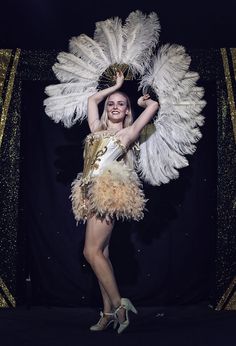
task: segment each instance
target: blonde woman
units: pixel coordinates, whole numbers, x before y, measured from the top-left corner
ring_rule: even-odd
[[[130,102],[128,96],[119,90],[124,81],[124,75],[120,71],[116,73],[114,85],[99,91],[88,98],[88,122],[91,133],[86,138],[84,152],[84,170],[72,184],[72,205],[76,220],[87,220],[84,251],[84,256],[92,268],[98,280],[103,300],[103,311],[97,324],[90,327],[90,331],[100,331],[106,329],[112,322],[114,328],[118,327],[119,334],[129,325],[129,311],[138,312],[128,298],[122,298],[119,291],[109,257],[109,243],[114,225],[115,219],[129,219],[140,220],[143,216],[143,211],[145,204],[145,199],[139,179],[134,169],[134,158],[132,146],[137,139],[145,125],[151,120],[158,110],[158,103],[147,94],[138,99],[138,105],[145,109],[133,123]],[[99,117],[98,104],[106,99],[103,114]]]

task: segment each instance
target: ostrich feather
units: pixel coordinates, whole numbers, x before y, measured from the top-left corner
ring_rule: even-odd
[[[111,64],[117,63],[121,63],[122,59],[123,36],[121,19],[117,17],[113,19],[109,19],[102,21],[96,23],[96,29],[94,35],[94,40],[99,43],[105,54],[105,55],[109,57]]]
[[[101,74],[111,63],[111,61],[109,58],[103,51],[103,50],[99,44],[99,43],[84,34],[79,35],[81,36],[76,37],[72,37],[69,42],[69,48],[70,52],[74,54],[84,60],[86,64],[91,65],[99,70]]]
[[[124,39],[123,46],[123,53],[122,51],[123,62],[129,65],[136,73],[143,74],[145,69],[149,64],[150,57],[152,53],[153,49],[157,44],[159,39],[160,25],[159,20],[157,16],[154,12],[147,16],[138,10],[131,13],[126,20],[123,29],[123,35]]]
[[[166,93],[170,94],[171,91],[174,90],[177,84],[185,75],[189,67],[191,60],[190,56],[185,52],[185,48],[179,45],[175,45],[165,44],[158,49],[157,55],[153,58],[153,62],[149,66],[149,68],[142,80],[140,84],[140,90],[142,87],[145,92],[147,86],[151,86],[157,89],[158,95],[162,93],[166,94]]]
[[[96,89],[91,88],[85,93],[80,94],[78,93],[72,93],[65,95],[51,96],[44,100],[45,111],[47,115],[53,119],[57,123],[61,121],[65,127],[70,127],[74,125],[77,121],[82,122],[86,118],[87,108],[87,98],[96,92]]]
[[[93,74],[86,73],[86,71],[75,69],[73,66],[69,65],[57,64],[57,63],[53,65],[53,70],[56,76],[60,81],[65,82],[79,82],[82,84],[88,84],[93,83],[95,79]]]
[[[57,59],[60,64],[69,65],[74,67],[80,71],[84,72],[85,71],[87,72],[85,73],[93,74],[94,77],[97,77],[98,73],[97,68],[94,67],[90,64],[85,63],[82,59],[78,57],[73,54],[64,52],[60,52],[57,57]]]
[[[87,91],[89,87],[90,88],[94,88],[95,89],[97,85],[96,81],[92,82],[90,87],[88,84],[86,84],[79,82],[59,83],[61,84],[50,85],[45,88],[45,93],[49,96],[56,96],[69,94],[74,93],[79,93],[79,94]]]

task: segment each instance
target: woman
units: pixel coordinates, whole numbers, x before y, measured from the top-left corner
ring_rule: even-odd
[[[72,189],[72,205],[75,216],[78,221],[82,219],[87,220],[84,251],[84,256],[91,266],[98,280],[103,300],[104,307],[99,322],[89,329],[95,331],[102,331],[113,322],[114,329],[119,324],[118,333],[122,332],[129,324],[129,311],[138,312],[128,298],[121,298],[114,275],[111,263],[109,259],[109,243],[114,223],[114,218],[125,218],[138,220],[143,217],[143,211],[145,200],[138,178],[132,166],[132,145],[138,138],[142,129],[152,118],[158,110],[158,103],[151,99],[149,95],[145,95],[139,98],[138,105],[145,108],[141,115],[133,122],[129,100],[127,96],[119,90],[124,81],[124,75],[119,70],[115,77],[115,84],[89,97],[88,102],[88,122],[91,133],[85,140],[84,169],[83,174],[74,181]],[[103,116],[99,119],[98,104],[106,98]]]

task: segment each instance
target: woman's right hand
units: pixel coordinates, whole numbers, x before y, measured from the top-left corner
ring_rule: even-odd
[[[124,75],[122,71],[120,70],[119,70],[116,72],[116,76],[115,74],[114,78],[116,81],[115,86],[116,84],[117,88],[119,88],[123,85],[124,81]]]

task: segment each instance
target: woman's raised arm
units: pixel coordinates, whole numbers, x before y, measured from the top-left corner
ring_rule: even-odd
[[[138,100],[138,105],[145,109],[144,110],[131,126],[130,129],[130,137],[131,141],[134,141],[139,137],[140,133],[146,124],[153,118],[157,111],[159,107],[159,106],[158,102],[151,99],[148,93],[147,95],[141,96]]]
[[[88,118],[88,122],[91,133],[92,132],[96,131],[97,127],[98,129],[100,125],[99,113],[98,108],[98,104],[102,101],[108,96],[119,89],[122,85],[124,81],[124,76],[122,72],[118,71],[115,76],[116,82],[113,86],[107,88],[99,91],[93,95],[88,98],[88,108],[87,112]]]

